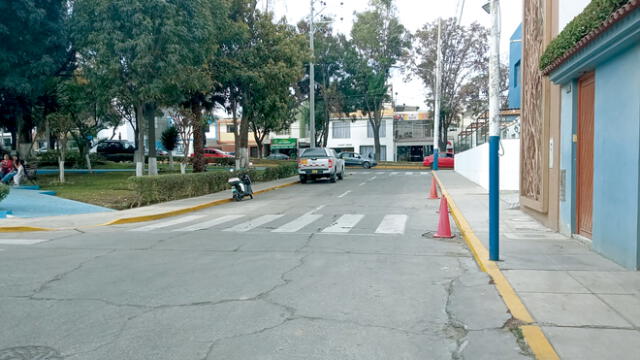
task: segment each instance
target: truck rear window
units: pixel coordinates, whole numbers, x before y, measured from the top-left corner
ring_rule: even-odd
[[[320,148],[315,148],[317,149],[308,149],[303,153],[301,157],[304,158],[312,158],[323,157],[327,157],[326,151],[325,150]]]

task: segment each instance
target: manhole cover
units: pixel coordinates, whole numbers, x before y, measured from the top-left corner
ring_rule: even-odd
[[[0,360],[62,360],[63,356],[56,350],[52,348],[44,346],[24,346],[20,347],[15,347],[3,349],[0,349]]]

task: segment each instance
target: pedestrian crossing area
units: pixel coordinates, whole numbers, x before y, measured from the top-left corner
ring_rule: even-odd
[[[379,234],[398,235],[404,234],[410,217],[404,214],[370,215],[354,214],[329,215],[310,213],[300,215],[282,214],[266,214],[258,216],[252,216],[236,214],[220,216],[213,218],[203,215],[191,215],[169,220],[159,220],[150,224],[139,227],[131,228],[126,231],[139,232],[168,231],[178,233],[191,232],[205,230],[214,230],[229,233],[244,233],[256,231],[261,232],[284,233],[309,232],[327,234],[350,234],[355,228],[359,232]]]

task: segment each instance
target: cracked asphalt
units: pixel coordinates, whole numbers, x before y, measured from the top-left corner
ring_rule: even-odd
[[[421,235],[436,229],[438,201],[426,200],[431,175],[416,173],[354,170],[339,184],[323,182],[298,185],[257,196],[254,200],[228,204],[193,213],[204,221],[227,215],[245,215],[245,221],[269,214],[281,216],[276,221],[240,232],[225,231],[225,226],[187,232],[161,226],[149,231],[134,231],[148,223],[49,233],[1,234],[0,239],[47,240],[29,245],[0,245],[0,359],[13,359],[10,354],[22,354],[20,359],[35,359],[39,351],[49,352],[49,359],[357,359],[522,359],[532,357],[515,330],[510,329],[511,317],[487,275],[480,272],[461,239],[437,240]],[[392,234],[375,232],[382,219],[389,214],[407,215],[403,231]],[[363,219],[343,233],[322,232],[345,214],[361,214]],[[316,214],[318,220],[295,232],[272,232],[279,227],[305,214]]]

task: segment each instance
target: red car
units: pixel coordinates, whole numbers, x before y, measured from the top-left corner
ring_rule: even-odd
[[[207,158],[232,158],[235,157],[221,150],[215,148],[205,147],[204,150],[204,157]],[[191,154],[191,157],[194,157],[195,154]]]
[[[453,169],[454,167],[454,157],[450,155],[448,155],[442,154],[445,156],[439,156],[438,159],[438,167],[441,168],[448,168]],[[423,164],[424,166],[431,167],[433,163],[434,158],[433,154],[428,156],[424,157]]]

